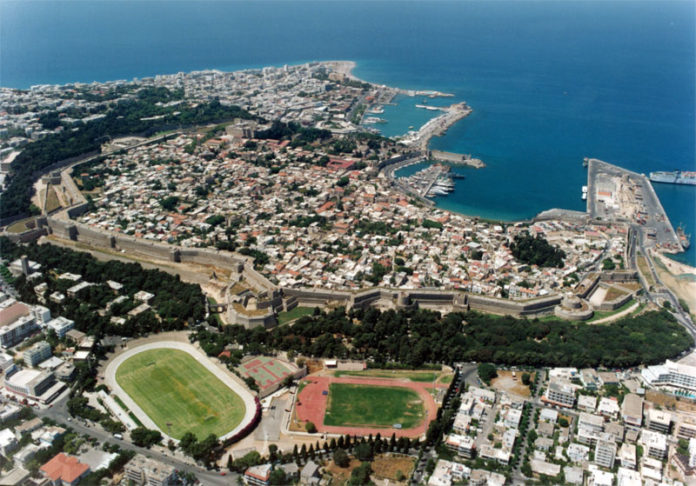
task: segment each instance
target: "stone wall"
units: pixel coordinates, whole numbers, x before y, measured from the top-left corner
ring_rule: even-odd
[[[330,303],[337,303],[348,308],[355,307],[363,308],[381,301],[393,302],[397,308],[419,304],[451,307],[518,316],[541,315],[553,312],[553,307],[560,303],[561,297],[554,295],[521,302],[469,294],[456,290],[423,289],[407,290],[376,288],[355,292],[324,289],[294,288],[279,288],[254,269],[250,259],[226,251],[203,248],[185,248],[95,229],[81,223],[49,217],[44,222],[53,234],[62,238],[83,242],[96,247],[123,250],[155,259],[168,261],[174,259],[183,263],[190,263],[228,268],[236,272],[241,268],[243,277],[260,292],[265,292],[269,302],[268,306],[277,311],[283,309],[290,310],[298,305],[317,306],[326,306]],[[250,327],[275,325],[275,316],[246,316],[240,314],[233,316],[238,323]],[[614,279],[627,278],[618,274]]]

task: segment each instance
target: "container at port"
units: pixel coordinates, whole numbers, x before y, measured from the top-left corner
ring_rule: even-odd
[[[651,172],[649,177],[652,182],[657,182],[690,185],[696,185],[696,171],[681,171],[678,170],[669,172],[665,171]]]

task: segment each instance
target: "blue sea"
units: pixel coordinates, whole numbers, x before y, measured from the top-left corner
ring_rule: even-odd
[[[584,209],[580,190],[587,177],[581,159],[592,156],[644,173],[656,170],[696,170],[694,108],[696,104],[695,2],[689,1],[422,1],[217,1],[137,2],[107,1],[0,1],[0,85],[25,88],[35,84],[102,81],[212,68],[226,70],[304,62],[314,60],[349,59],[359,63],[354,74],[367,80],[412,89],[432,89],[455,94],[455,101],[466,100],[475,111],[432,142],[432,148],[469,153],[486,161],[487,168],[479,170],[460,169],[467,177],[458,181],[454,194],[436,201],[439,206],[462,213],[507,220],[526,219],[549,207]],[[696,237],[696,188],[656,184],[656,190],[674,226],[681,223]],[[382,115],[389,123],[380,127],[390,136],[420,125],[434,113],[414,108],[422,99],[403,97]],[[690,251],[675,258],[696,265],[696,241]]]

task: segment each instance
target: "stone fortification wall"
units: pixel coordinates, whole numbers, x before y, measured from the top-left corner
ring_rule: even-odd
[[[22,233],[5,233],[4,236],[7,236],[12,242],[17,243],[25,243],[33,241],[47,234],[47,230],[44,228],[36,228],[34,229],[28,230]]]
[[[553,308],[561,302],[561,295],[555,295],[522,302],[511,301],[478,295],[469,295],[467,304],[474,310],[499,314],[508,314],[516,316],[525,316],[550,313],[553,312]]]
[[[628,293],[610,301],[605,301],[600,304],[596,309],[602,311],[613,311],[619,308],[628,302],[635,297],[636,293],[635,292],[631,293]]]
[[[588,308],[582,309],[565,309],[560,306],[555,307],[554,314],[558,317],[565,320],[582,321],[590,319],[593,315],[593,310]]]
[[[365,307],[379,300],[393,300],[399,308],[415,303],[454,306],[465,309],[468,305],[471,309],[487,312],[520,316],[551,313],[554,307],[560,303],[562,296],[554,295],[522,302],[511,301],[483,296],[466,294],[455,290],[448,291],[434,290],[404,290],[372,289],[354,294],[344,291],[335,291],[320,289],[282,289],[285,297],[293,297],[301,302],[316,305],[327,305],[331,302],[338,302],[349,307]]]
[[[634,281],[638,280],[638,275],[637,271],[633,270],[623,270],[621,271],[605,272],[601,274],[601,280],[605,282],[623,282]]]
[[[381,170],[382,169],[387,166],[395,164],[414,158],[423,156],[422,152],[416,151],[413,151],[389,158],[378,163],[377,168]]]
[[[259,327],[271,328],[278,324],[274,313],[270,311],[262,315],[256,316],[251,316],[237,312],[232,306],[228,307],[228,312],[227,316],[230,324],[240,325],[248,329]]]
[[[95,229],[82,223],[49,217],[45,223],[56,236],[67,239],[83,242],[92,246],[104,248],[112,248],[124,250],[155,259],[166,260],[173,260],[181,262],[215,266],[223,268],[230,268],[235,271],[241,269],[244,278],[259,290],[266,291],[270,294],[277,293],[278,288],[254,269],[252,263],[243,256],[224,251],[204,248],[184,248],[163,243],[136,238],[132,236]],[[280,306],[280,295],[275,300],[274,306]]]
[[[253,268],[253,262],[247,260],[244,265],[242,274],[245,280],[250,283],[255,287],[261,290],[261,289],[273,292],[277,290],[277,286],[275,285],[262,275]]]
[[[84,202],[70,207],[67,211],[68,216],[72,219],[80,216],[88,211],[89,205],[87,202]]]
[[[293,296],[290,296],[284,300],[283,305],[283,310],[286,311],[290,311],[297,307],[299,304],[297,297]]]
[[[96,247],[120,249],[160,260],[176,259],[183,262],[237,269],[241,266],[243,277],[260,291],[266,291],[272,307],[278,311],[284,306],[288,310],[298,305],[316,305],[323,306],[336,302],[347,307],[366,307],[378,301],[392,301],[399,307],[414,304],[447,305],[500,314],[508,314],[519,316],[542,314],[552,312],[554,306],[560,303],[561,297],[556,295],[520,302],[468,294],[454,290],[421,289],[415,290],[396,290],[377,288],[354,293],[347,291],[301,288],[288,288],[280,289],[253,268],[252,263],[244,257],[220,250],[184,248],[145,240],[126,235],[97,230],[80,223],[48,217],[45,223],[56,236],[83,242]],[[241,325],[253,327],[260,325],[267,327],[275,324],[275,316],[246,316],[239,314],[234,316]]]
[[[283,294],[286,298],[293,297],[301,304],[320,305],[324,306],[330,302],[337,301],[347,306],[350,302],[352,297],[352,293],[345,291],[336,291],[320,289],[296,288],[283,288],[282,290]]]
[[[599,274],[595,274],[592,278],[584,280],[580,283],[586,285],[583,287],[577,287],[578,292],[576,294],[579,298],[585,299],[593,293],[603,275]]]

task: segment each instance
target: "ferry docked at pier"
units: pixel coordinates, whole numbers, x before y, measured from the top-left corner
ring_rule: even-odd
[[[654,182],[668,183],[686,185],[696,185],[696,171],[684,171],[676,170],[671,172],[665,171],[650,172],[649,179]]]
[[[687,250],[690,246],[690,235],[685,233],[685,231],[682,225],[680,224],[676,230],[676,233],[679,239],[679,241],[684,250]]]

